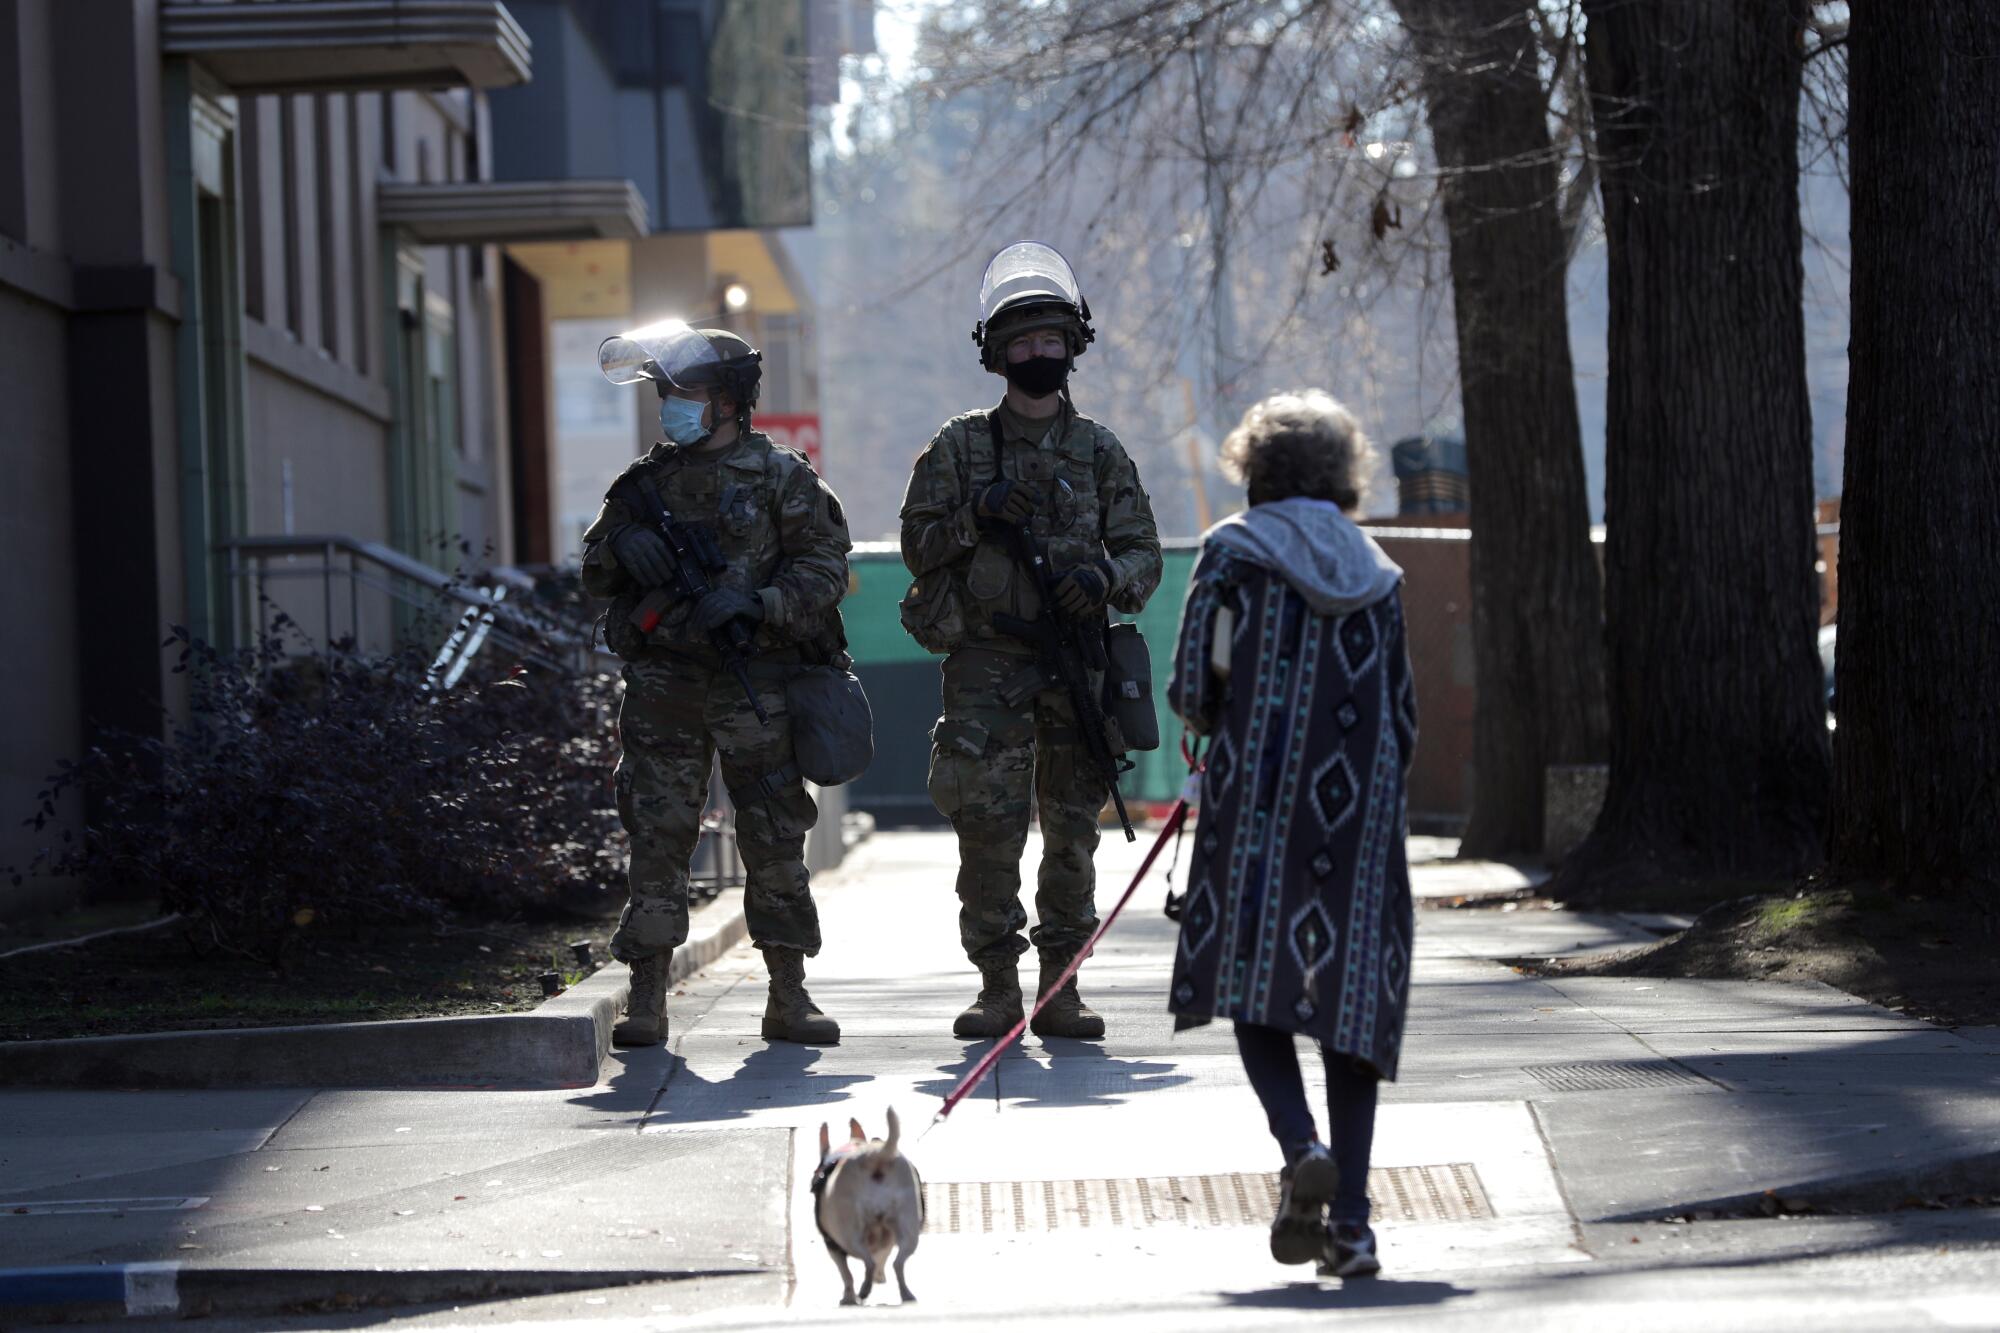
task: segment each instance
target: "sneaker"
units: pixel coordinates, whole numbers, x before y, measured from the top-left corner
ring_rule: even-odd
[[[1326,1242],[1324,1211],[1339,1187],[1339,1170],[1326,1147],[1312,1142],[1282,1171],[1280,1201],[1270,1232],[1270,1249],[1273,1259],[1282,1264],[1304,1264],[1322,1255]]]
[[[1318,1275],[1323,1277],[1354,1278],[1378,1276],[1381,1267],[1376,1248],[1376,1239],[1371,1228],[1364,1224],[1335,1224],[1326,1240],[1326,1248],[1317,1269]]]

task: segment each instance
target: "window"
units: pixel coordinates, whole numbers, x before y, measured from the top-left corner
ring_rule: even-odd
[[[363,173],[365,139],[362,126],[361,99],[358,95],[347,97],[347,138],[349,251],[354,338],[354,368],[364,376],[370,372],[370,350],[374,327],[369,318],[368,281],[371,270],[364,207],[365,182]]]
[[[287,96],[280,100],[280,117],[281,205],[284,283],[287,327],[295,339],[303,342],[305,337],[302,292],[302,277],[299,206],[297,97]]]
[[[314,159],[316,247],[319,305],[319,343],[330,357],[339,357],[339,242],[340,222],[334,188],[338,144],[333,125],[333,97],[319,93],[314,102]]]
[[[257,98],[247,97],[240,100],[239,136],[241,171],[245,311],[260,322],[267,318],[263,212],[262,205],[264,187],[261,157],[261,108]]]
[[[28,240],[25,149],[25,137],[31,132],[21,65],[21,21],[10,8],[4,22],[0,22],[0,87],[8,90],[4,117],[0,115],[0,232],[24,243]]]
[[[424,306],[425,335],[426,407],[438,448],[456,450],[463,447],[459,424],[459,389],[454,307],[438,292],[426,292]]]

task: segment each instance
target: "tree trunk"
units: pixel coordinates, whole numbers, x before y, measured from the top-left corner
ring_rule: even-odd
[[[1849,39],[1850,135],[1853,186],[1851,371],[1842,517],[1832,867],[1837,875],[1882,880],[1919,893],[1978,884],[1990,895],[2000,880],[2000,692],[1993,679],[2000,656],[2000,547],[1993,528],[2000,511],[2000,275],[1991,240],[2000,197],[2000,38],[1988,0],[1939,0],[1915,6],[1856,0]]]
[[[1557,876],[1556,891],[1569,900],[1646,897],[1649,882],[1726,884],[1791,876],[1812,868],[1821,853],[1830,764],[1817,651],[1810,425],[1803,348],[1797,134],[1804,0],[1685,0],[1674,5],[1587,0],[1587,69],[1602,169],[1609,265],[1606,599],[1612,768],[1605,804],[1593,832]]]
[[[1567,319],[1567,250],[1535,36],[1522,0],[1395,0],[1423,60],[1425,104],[1442,172],[1471,496],[1471,581],[1477,701],[1474,723],[1474,802],[1461,853],[1483,856],[1536,852],[1542,846],[1543,786],[1546,765],[1602,761],[1606,743],[1600,584],[1593,555]]]

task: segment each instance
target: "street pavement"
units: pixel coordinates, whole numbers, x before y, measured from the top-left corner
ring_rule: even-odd
[[[1763,983],[1529,977],[1507,962],[1642,944],[1671,921],[1573,915],[1517,900],[1533,873],[1423,856],[1415,872],[1425,902],[1489,902],[1421,910],[1404,1075],[1384,1090],[1372,1180],[1386,1273],[1346,1287],[1272,1264],[1263,1243],[1275,1153],[1224,1026],[1174,1034],[1162,1002],[1174,940],[1158,870],[1081,975],[1084,994],[1108,1019],[1104,1043],[1024,1040],[945,1124],[931,1125],[942,1097],[987,1048],[949,1035],[977,980],[957,951],[948,835],[883,832],[857,848],[821,894],[826,949],[808,976],[814,995],[846,1030],[841,1046],[815,1050],[761,1042],[762,960],[741,947],[686,983],[670,1002],[671,1046],[613,1053],[596,1088],[581,1092],[303,1090],[229,1093],[0,1093],[0,1268],[169,1261],[195,1275],[261,1275],[301,1296],[407,1292],[408,1309],[279,1317],[256,1313],[254,1285],[216,1328],[447,1326],[517,1322],[744,1328],[874,1316],[836,1309],[841,1284],[814,1231],[806,1190],[822,1121],[880,1134],[892,1105],[929,1187],[932,1223],[907,1271],[919,1302],[894,1314],[902,1324],[1019,1321],[1235,1328],[1325,1319],[1483,1328],[1636,1327],[2000,1328],[2000,1210],[1891,1210],[1907,1194],[1992,1191],[2000,1134],[2000,1042],[1993,1031],[1945,1032],[1825,988]],[[494,1277],[494,1300],[431,1301],[412,1271]],[[1100,904],[1112,903],[1143,851],[1110,836],[1100,854]],[[1833,1205],[1859,1210],[1839,1215],[1754,1215]]]

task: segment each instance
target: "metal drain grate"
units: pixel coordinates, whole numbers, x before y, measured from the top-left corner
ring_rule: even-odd
[[[933,1182],[925,1184],[927,1234],[1038,1232],[1093,1227],[1190,1226],[1200,1228],[1269,1224],[1278,1202],[1277,1173],[1231,1173],[1171,1177],[1014,1182]],[[1378,1220],[1390,1222],[1442,1222],[1484,1220],[1493,1214],[1475,1168],[1469,1163],[1373,1169],[1369,1177],[1369,1192]]]
[[[1601,1061],[1525,1066],[1523,1070],[1551,1089],[1559,1091],[1582,1091],[1689,1086],[1713,1086],[1709,1080],[1673,1061]]]

